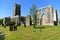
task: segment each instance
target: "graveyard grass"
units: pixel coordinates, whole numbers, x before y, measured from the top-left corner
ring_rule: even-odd
[[[60,27],[58,26],[45,26],[42,30],[41,32],[39,27],[41,26],[36,26],[37,28],[32,27],[34,26],[27,26],[26,28],[22,26],[19,26],[17,30],[18,31],[9,31],[9,27],[8,26],[5,28],[3,28],[0,24],[0,32],[3,32],[4,34],[5,40],[60,40]]]

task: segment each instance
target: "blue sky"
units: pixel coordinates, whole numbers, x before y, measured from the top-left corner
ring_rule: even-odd
[[[40,8],[45,6],[52,5],[54,9],[57,9],[58,11],[58,16],[60,19],[60,0],[0,0],[0,18],[11,16],[12,16],[13,13],[13,9],[14,3],[17,3],[21,5],[21,15],[23,16],[27,16],[25,15],[29,14],[30,8],[34,2],[35,5],[36,3],[37,8]]]

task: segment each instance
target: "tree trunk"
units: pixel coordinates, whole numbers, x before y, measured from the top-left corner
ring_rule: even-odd
[[[34,24],[34,29],[35,27],[35,22]]]

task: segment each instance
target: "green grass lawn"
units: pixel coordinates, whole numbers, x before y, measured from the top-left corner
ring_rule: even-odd
[[[9,27],[3,28],[0,24],[0,32],[3,32],[4,34],[5,40],[60,40],[60,27],[58,26],[44,26],[44,30],[43,28],[41,32],[39,26],[35,26],[38,28],[34,28],[33,26],[27,26],[26,28],[22,26],[18,27],[17,31],[9,31]],[[43,27],[43,26],[42,25],[42,27]]]

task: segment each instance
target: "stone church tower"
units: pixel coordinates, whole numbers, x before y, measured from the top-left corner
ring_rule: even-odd
[[[13,16],[17,16],[15,15],[21,16],[21,12],[20,8],[21,10],[21,5],[15,3],[14,7]]]
[[[13,16],[11,17],[11,21],[15,21],[16,24],[20,24],[21,18],[21,5],[15,3],[14,5]]]

